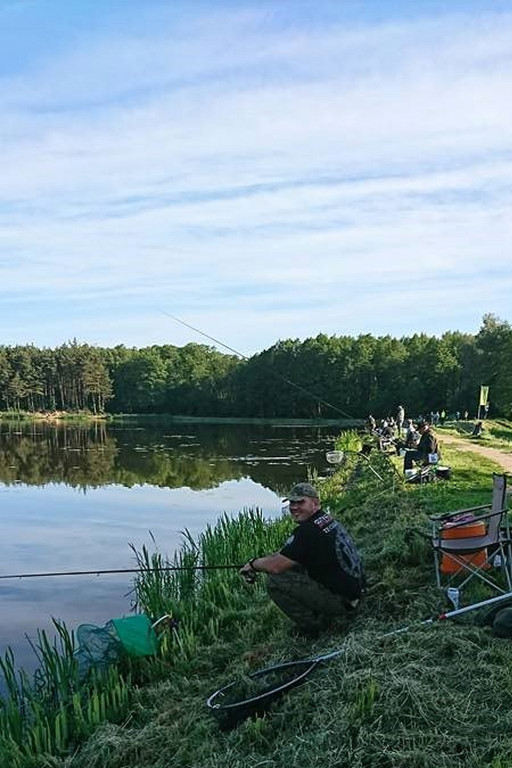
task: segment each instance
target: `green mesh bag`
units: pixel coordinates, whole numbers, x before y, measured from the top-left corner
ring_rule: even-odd
[[[156,654],[158,650],[158,638],[149,617],[143,614],[138,614],[114,619],[107,623],[107,627],[112,627],[115,635],[119,641],[123,649],[128,655],[138,657],[151,656]]]

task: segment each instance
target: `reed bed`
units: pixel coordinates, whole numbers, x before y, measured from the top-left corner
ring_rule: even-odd
[[[251,558],[279,548],[291,529],[291,520],[284,518],[267,522],[259,509],[246,509],[234,518],[224,515],[213,525],[208,525],[195,541],[185,529],[181,548],[170,561],[157,551],[152,553],[144,546],[141,551],[133,550],[141,573],[135,578],[136,606],[151,616],[172,615],[179,624],[179,629],[174,635],[174,641],[182,655],[193,656],[199,643],[216,641],[222,634],[224,628],[237,622],[237,616],[242,622],[247,603],[247,590],[238,573],[238,568]],[[208,568],[233,564],[233,569],[220,569]],[[180,570],[164,570],[172,566]],[[261,587],[256,586],[256,591],[262,592]]]
[[[46,632],[39,630],[36,642],[32,644],[40,665],[33,679],[21,670],[17,669],[13,653],[10,648],[0,660],[0,666],[8,693],[0,702],[0,765],[11,768],[40,768],[51,756],[67,753],[72,746],[90,735],[99,724],[109,718],[118,718],[127,713],[130,683],[114,666],[104,672],[94,672],[84,684],[80,679],[74,635],[62,624],[54,620],[56,639],[50,640]]]
[[[217,642],[224,632],[244,627],[247,593],[237,570],[207,570],[210,565],[244,564],[250,557],[278,548],[291,524],[285,518],[269,524],[258,509],[246,509],[234,519],[224,516],[213,526],[208,526],[195,542],[188,531],[183,531],[183,545],[171,561],[157,551],[132,549],[141,572],[135,579],[135,609],[155,618],[169,613],[180,627],[163,633],[157,657],[148,659],[125,659],[103,671],[94,669],[86,680],[82,680],[76,655],[77,646],[74,634],[58,621],[54,621],[56,636],[52,641],[44,631],[38,631],[36,642],[32,644],[39,665],[33,680],[17,667],[10,649],[0,661],[0,668],[5,680],[8,694],[0,703],[0,766],[12,768],[39,768],[53,757],[66,754],[91,734],[101,722],[121,720],[126,717],[135,688],[169,674],[177,663],[193,659],[202,645]],[[164,570],[170,566],[182,569],[174,571]],[[205,570],[194,570],[201,565]]]

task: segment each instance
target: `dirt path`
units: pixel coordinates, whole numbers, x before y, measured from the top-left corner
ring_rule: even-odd
[[[479,444],[470,442],[466,439],[446,434],[438,433],[441,442],[449,445],[453,445],[465,451],[475,453],[493,460],[508,472],[512,472],[512,453],[508,453],[494,448],[483,446]]]

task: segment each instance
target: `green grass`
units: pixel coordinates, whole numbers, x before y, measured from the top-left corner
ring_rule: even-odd
[[[292,636],[289,622],[266,597],[263,577],[251,588],[233,571],[143,573],[135,582],[138,606],[153,616],[171,612],[181,623],[165,640],[159,659],[131,668],[130,713],[124,722],[101,725],[76,753],[40,752],[35,766],[57,768],[240,768],[305,766],[373,768],[512,768],[512,735],[510,728],[512,681],[512,642],[495,638],[476,623],[474,615],[381,640],[381,634],[404,625],[414,624],[449,607],[435,585],[432,556],[424,539],[407,533],[412,529],[428,529],[428,515],[490,502],[494,464],[474,455],[445,448],[442,460],[453,468],[453,480],[420,486],[403,485],[388,456],[370,455],[371,465],[382,479],[377,478],[366,461],[350,453],[336,473],[318,482],[323,500],[351,531],[363,554],[368,577],[368,590],[359,614],[313,643]],[[222,733],[205,708],[206,698],[223,684],[271,662],[298,659],[341,646],[346,653],[315,671],[309,682],[280,700],[266,716],[245,722],[235,731]],[[179,566],[237,563],[278,548],[293,527],[288,517],[267,523],[257,510],[245,510],[234,520],[224,517],[194,541],[190,536],[172,563]],[[137,553],[141,566],[167,565],[165,555],[145,549]],[[355,433],[340,438],[337,448],[347,451],[359,448]],[[465,595],[469,601],[485,596],[477,588]],[[14,768],[25,768],[30,762],[17,762]]]
[[[483,432],[481,438],[474,438],[470,436],[475,422],[469,421],[449,422],[443,427],[437,428],[442,439],[443,431],[452,434],[468,438],[468,441],[487,446],[503,450],[507,452],[512,451],[512,423],[502,420],[483,420]]]

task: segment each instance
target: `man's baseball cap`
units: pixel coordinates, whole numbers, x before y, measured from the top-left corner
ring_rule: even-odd
[[[288,494],[287,498],[283,499],[283,502],[288,501],[299,501],[305,498],[313,498],[318,499],[319,495],[315,488],[311,484],[306,482],[301,482],[303,483],[298,483],[293,486]]]

